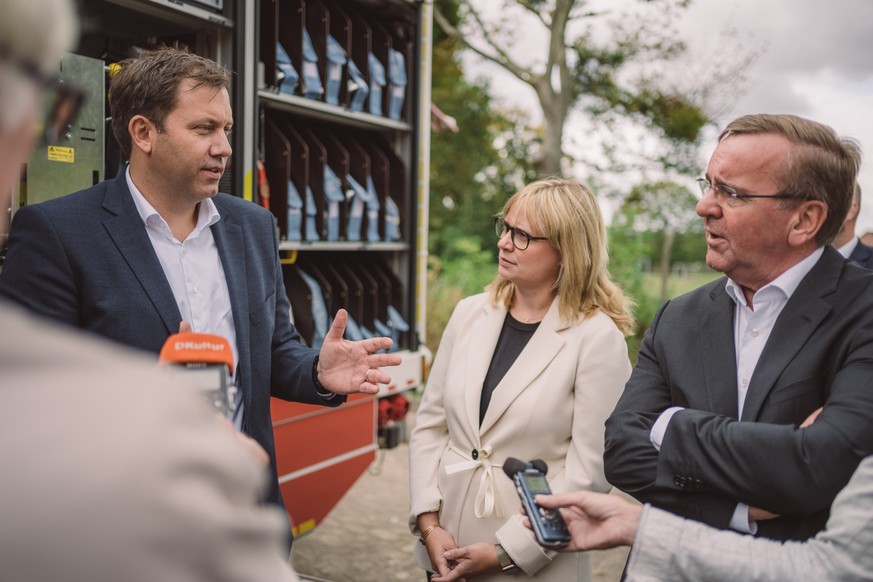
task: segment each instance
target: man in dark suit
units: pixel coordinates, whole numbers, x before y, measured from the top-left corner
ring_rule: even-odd
[[[110,96],[114,134],[130,164],[115,178],[69,196],[18,210],[13,221],[7,258],[0,276],[0,295],[43,315],[157,355],[169,335],[181,330],[218,334],[228,338],[238,364],[234,379],[240,388],[234,424],[268,451],[272,473],[266,500],[282,505],[277,479],[269,397],[333,406],[343,403],[346,393],[377,393],[379,383],[391,380],[379,367],[399,364],[399,356],[377,352],[392,345],[389,338],[374,338],[354,343],[342,339],[347,314],[341,309],[319,352],[304,346],[290,321],[289,305],[279,261],[275,223],[269,211],[247,201],[218,192],[218,184],[231,150],[227,136],[233,123],[228,92],[230,72],[214,62],[179,49],[165,48],[128,61],[112,82]]]
[[[869,270],[873,270],[873,248],[863,243],[855,233],[857,218],[860,210],[861,200],[861,190],[860,185],[856,182],[854,190],[853,202],[840,231],[831,245],[847,258],[854,261],[863,267]]]
[[[708,265],[726,276],[661,306],[640,348],[638,363],[606,427],[605,471],[609,483],[647,503],[712,525],[779,539],[807,539],[824,527],[831,502],[866,454],[873,453],[873,275],[844,258],[828,244],[835,238],[850,207],[861,151],[854,141],[837,136],[831,128],[791,115],[752,115],[735,120],[722,132],[701,184],[703,196],[696,207],[705,224]]]

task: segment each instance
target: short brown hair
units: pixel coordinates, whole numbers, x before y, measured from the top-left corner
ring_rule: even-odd
[[[827,210],[827,218],[816,236],[816,242],[820,245],[830,244],[838,234],[852,204],[857,176],[861,161],[861,148],[857,141],[851,138],[841,137],[829,126],[791,115],[758,114],[742,116],[731,122],[719,136],[719,142],[731,135],[748,134],[773,134],[787,138],[794,146],[777,178],[781,192],[792,194],[801,198],[819,200],[825,203]]]
[[[229,88],[232,74],[225,68],[212,60],[191,53],[183,46],[165,46],[121,62],[121,71],[112,79],[109,96],[113,132],[121,147],[124,158],[129,159],[132,146],[128,126],[133,116],[142,115],[155,124],[159,131],[163,130],[166,117],[176,105],[178,88],[183,79],[194,79],[197,87],[205,85],[217,88]]]

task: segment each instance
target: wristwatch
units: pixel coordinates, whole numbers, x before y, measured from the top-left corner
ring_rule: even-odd
[[[510,575],[514,573],[517,567],[512,561],[509,555],[499,542],[495,546],[496,555],[501,569],[504,574]]]
[[[317,355],[314,360],[312,370],[312,381],[316,389],[316,394],[326,401],[330,400],[337,396],[337,394],[328,390],[328,389],[324,387],[318,379],[318,371],[319,355]]]

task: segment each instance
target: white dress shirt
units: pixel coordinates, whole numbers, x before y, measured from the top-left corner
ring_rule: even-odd
[[[213,201],[208,198],[199,204],[197,223],[193,231],[181,242],[174,237],[167,223],[147,200],[132,181],[129,166],[126,170],[126,179],[138,212],[145,224],[147,233],[170,286],[183,320],[189,322],[193,332],[219,335],[227,339],[232,349],[235,365],[240,364],[229,292],[223,267],[210,226],[220,221],[220,215]],[[237,428],[242,428],[242,404],[241,391],[237,391],[237,402],[233,421]]]
[[[815,251],[754,294],[752,304],[747,303],[741,287],[731,279],[727,279],[726,290],[736,304],[734,326],[737,378],[738,418],[741,418],[748,387],[763,350],[779,315],[800,283],[818,261],[823,253],[823,247],[819,247]],[[671,418],[683,407],[671,407],[661,413],[650,433],[650,440],[659,452]],[[738,503],[730,523],[732,529],[748,533],[755,533],[757,529],[756,524],[748,520],[748,504]]]
[[[844,245],[837,249],[844,257],[848,259],[854,251],[860,241],[859,242],[859,238],[856,236]]]

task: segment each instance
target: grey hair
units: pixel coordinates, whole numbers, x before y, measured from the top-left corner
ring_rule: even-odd
[[[72,0],[3,0],[2,13],[0,20],[0,52],[5,56],[0,56],[0,135],[16,130],[23,115],[32,104],[35,97],[34,84],[15,67],[9,65],[10,59],[26,62],[38,70],[48,74],[56,70],[64,51],[72,49],[77,38],[78,20]]]

